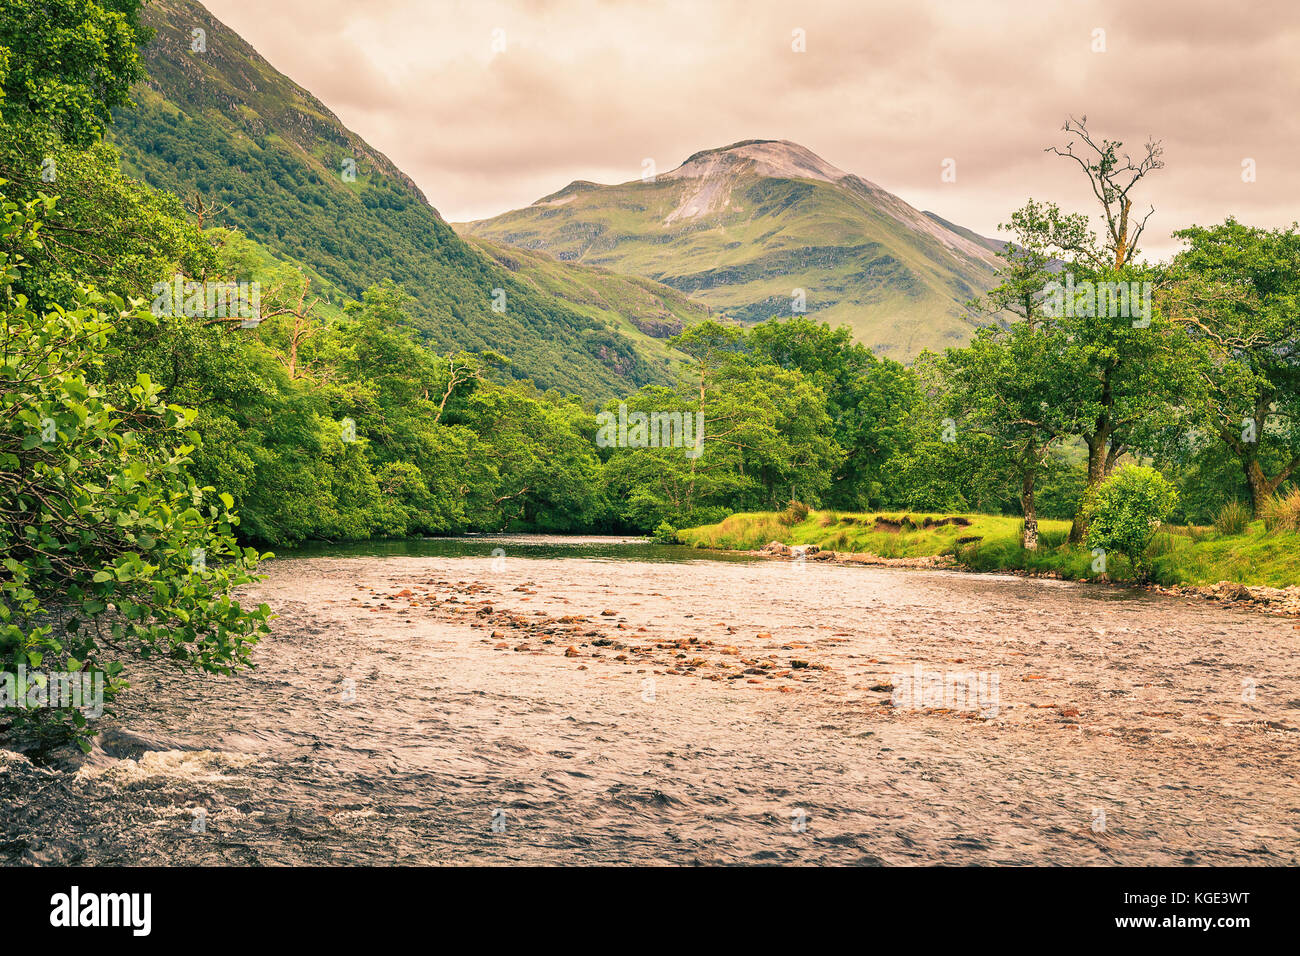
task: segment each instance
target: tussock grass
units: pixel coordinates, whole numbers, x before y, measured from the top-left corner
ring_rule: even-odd
[[[790,526],[782,523],[783,512],[734,514],[718,524],[680,530],[677,539],[693,547],[729,550],[756,550],[775,540],[791,545],[816,544],[819,548],[897,558],[950,555],[972,570],[1054,572],[1067,579],[1085,580],[1098,578],[1091,549],[1068,544],[1069,521],[1040,521],[1040,545],[1034,553],[1020,547],[1021,518],[973,514],[955,515],[914,513],[856,514],[810,511],[804,519]],[[1153,579],[1158,583],[1207,585],[1226,580],[1244,584],[1284,587],[1300,583],[1300,532],[1281,526],[1288,512],[1271,531],[1262,520],[1249,522],[1239,534],[1221,534],[1202,527],[1162,526],[1152,542]],[[1108,554],[1105,573],[1112,580],[1131,580],[1132,572],[1123,556]],[[1300,494],[1290,495],[1298,502],[1293,506],[1300,512]],[[964,519],[968,524],[953,523],[953,519]]]
[[[1232,501],[1225,505],[1218,513],[1213,522],[1216,531],[1221,535],[1238,535],[1244,533],[1248,526],[1252,517],[1250,509],[1238,501]]]
[[[1277,494],[1270,497],[1261,509],[1263,521],[1266,529],[1271,532],[1300,532],[1300,487],[1296,487],[1287,494]]]

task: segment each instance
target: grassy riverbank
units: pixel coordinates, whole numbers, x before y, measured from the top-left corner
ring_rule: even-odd
[[[730,550],[758,550],[773,540],[792,545],[812,544],[839,552],[868,553],[891,559],[949,555],[968,568],[981,571],[1015,570],[1056,573],[1067,579],[1087,580],[1098,577],[1090,549],[1068,545],[1069,521],[1040,522],[1040,548],[1032,553],[1019,547],[1020,519],[1004,516],[924,514],[869,514],[811,511],[804,519],[789,523],[795,515],[772,512],[735,514],[717,524],[679,530],[677,538],[689,546]],[[1240,534],[1223,535],[1208,527],[1166,527],[1156,534],[1151,546],[1155,582],[1167,586],[1178,584],[1209,585],[1222,581],[1277,587],[1300,584],[1300,534],[1288,531],[1268,532],[1258,520]],[[1111,553],[1107,561],[1108,576],[1116,581],[1131,578],[1131,570],[1123,557]]]

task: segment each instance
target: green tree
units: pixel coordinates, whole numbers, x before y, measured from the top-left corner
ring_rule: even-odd
[[[1189,245],[1175,257],[1174,283],[1180,287],[1171,308],[1175,320],[1185,327],[1196,345],[1197,369],[1209,395],[1203,425],[1222,440],[1238,463],[1244,477],[1253,513],[1257,515],[1269,497],[1300,470],[1300,226],[1271,230],[1249,227],[1232,219],[1211,228],[1193,227],[1174,233]]]
[[[1050,449],[1078,426],[1079,402],[1076,377],[1068,373],[1074,360],[1069,340],[1058,332],[1019,321],[1006,329],[995,326],[981,328],[969,348],[950,350],[938,367],[948,391],[947,398],[954,415],[953,430],[971,429],[987,436],[1001,459],[1008,462],[1018,481],[1020,507],[1024,517],[1023,548],[1035,551],[1038,545],[1037,487],[1048,466]]]
[[[0,554],[4,554],[0,584],[0,673],[8,679],[26,669],[70,675],[86,674],[103,682],[104,700],[120,691],[123,654],[158,655],[208,671],[226,673],[246,662],[251,647],[266,630],[268,608],[244,609],[230,594],[235,587],[252,581],[258,554],[236,546],[231,496],[197,485],[187,473],[194,412],[162,402],[159,387],[143,374],[124,393],[121,403],[111,404],[89,376],[110,344],[113,328],[105,311],[124,312],[122,300],[83,289],[75,308],[36,313],[22,293],[5,292],[0,309],[0,467]],[[23,250],[41,247],[38,203],[21,204],[0,201],[0,283],[11,289],[23,266]],[[4,712],[11,730],[33,734],[38,747],[72,735],[86,748],[87,720],[80,710],[66,706]]]
[[[1086,540],[1090,547],[1117,552],[1126,556],[1139,582],[1149,579],[1151,568],[1147,556],[1148,547],[1159,525],[1171,515],[1177,506],[1178,496],[1172,484],[1155,469],[1128,464],[1104,481],[1087,503],[1089,526]]]
[[[918,439],[912,427],[913,415],[922,398],[914,372],[896,362],[875,357],[868,349],[852,340],[851,330],[799,318],[761,322],[750,331],[746,340],[758,357],[786,369],[798,370],[825,394],[835,440],[846,452],[826,494],[827,505],[839,508],[873,508],[897,500],[897,488],[891,484],[890,472]]]
[[[1071,542],[1081,541],[1086,529],[1085,501],[1125,453],[1144,441],[1159,421],[1176,417],[1190,375],[1180,334],[1151,308],[1153,271],[1140,263],[1140,239],[1153,210],[1135,212],[1135,194],[1146,177],[1164,167],[1162,145],[1150,140],[1136,156],[1123,151],[1123,142],[1098,137],[1088,129],[1087,116],[1065,122],[1066,143],[1046,150],[1073,162],[1084,175],[1102,226],[1100,239],[1083,214],[1063,214],[1056,204],[1030,201],[1011,218],[1016,236],[1003,284],[988,297],[1023,316],[1034,299],[1034,284],[1042,278],[1044,294],[1055,284],[1054,294],[1038,300],[1038,309],[1077,346],[1072,353],[1078,384],[1075,433],[1088,448],[1087,482],[1070,534]]]
[[[98,139],[114,108],[128,103],[130,88],[144,76],[136,50],[150,35],[139,23],[140,0],[7,0],[0,8],[0,47],[8,66],[1,75],[0,123],[43,143],[55,137],[72,147],[84,147]]]

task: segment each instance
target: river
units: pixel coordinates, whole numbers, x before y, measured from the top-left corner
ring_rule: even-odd
[[[1192,599],[1013,576],[789,563],[606,538],[483,537],[308,550],[267,562],[265,579],[240,597],[268,603],[279,616],[247,672],[219,678],[140,664],[88,759],[53,769],[0,753],[0,861],[12,863],[139,864],[774,863],[797,864],[1296,864],[1299,859],[1300,622]]]

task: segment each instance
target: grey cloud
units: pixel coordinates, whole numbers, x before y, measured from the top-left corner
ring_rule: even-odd
[[[905,5],[863,0],[644,2],[627,0],[428,2],[409,0],[211,0],[208,7],[278,67],[317,95],[349,125],[411,174],[448,220],[480,218],[523,205],[576,179],[623,181],[637,177],[644,156],[667,170],[695,151],[747,138],[785,138],[956,222],[990,235],[1030,195],[1086,211],[1085,184],[1059,159],[1044,153],[1068,113],[1087,113],[1099,130],[1137,150],[1149,134],[1164,141],[1169,167],[1151,179],[1146,198],[1157,206],[1146,250],[1159,256],[1175,248],[1167,233],[1192,221],[1211,222],[1233,213],[1263,225],[1282,225],[1300,216],[1300,170],[1294,160],[1300,128],[1292,106],[1300,97],[1300,12],[1290,0],[1237,5],[1208,0],[1006,2],[929,2]],[[949,156],[958,161],[958,182],[940,184],[939,163]],[[1249,156],[1260,164],[1257,183],[1241,183],[1240,162]],[[493,28],[506,30],[507,51],[493,57],[489,46]],[[807,53],[791,52],[791,30],[806,30]],[[1107,53],[1092,53],[1092,29],[1105,29]]]

